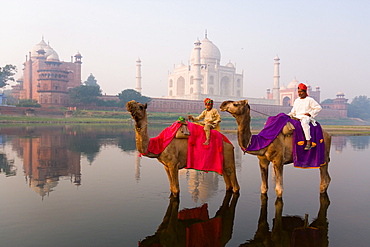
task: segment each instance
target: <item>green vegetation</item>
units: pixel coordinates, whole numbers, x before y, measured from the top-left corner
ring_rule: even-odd
[[[70,102],[71,104],[80,105],[90,105],[96,103],[98,99],[98,96],[101,96],[101,91],[99,86],[90,86],[82,85],[77,87],[69,89],[69,96]]]
[[[354,98],[350,104],[348,106],[348,117],[356,118],[360,118],[361,119],[366,120],[370,119],[370,98],[367,97],[367,96],[361,95],[363,96],[358,96]]]
[[[97,83],[97,81],[93,75],[92,74],[91,72],[89,76],[87,79],[84,83],[84,85],[89,86],[95,86],[100,87]]]
[[[134,100],[141,103],[147,103],[151,101],[151,99],[150,97],[142,96],[141,93],[140,93],[135,90],[131,89],[127,89],[118,94],[119,100],[120,98],[119,106],[124,107],[128,101]]]
[[[36,101],[38,100],[30,99],[21,99],[16,105],[16,106],[23,107],[41,107],[41,105]]]
[[[9,64],[8,64],[3,67],[0,67],[0,88],[1,88],[7,85],[7,81],[15,81],[14,77],[13,77],[17,71],[17,70],[16,66]]]

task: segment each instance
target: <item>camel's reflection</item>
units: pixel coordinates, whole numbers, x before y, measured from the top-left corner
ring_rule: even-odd
[[[261,209],[258,224],[258,228],[253,239],[249,240],[245,243],[240,245],[239,247],[262,247],[266,246],[273,247],[277,246],[298,247],[315,247],[328,246],[328,229],[327,212],[330,202],[327,193],[322,193],[320,196],[320,208],[316,219],[312,223],[308,225],[308,215],[306,215],[304,219],[298,216],[282,216],[283,206],[283,202],[282,198],[277,198],[275,202],[275,218],[273,221],[273,226],[270,232],[267,220],[267,198],[266,194],[261,194]]]
[[[147,237],[139,243],[139,246],[161,246],[165,247],[198,246],[210,246],[214,247],[221,246],[225,246],[232,236],[233,227],[235,214],[235,210],[239,195],[230,192],[226,192],[222,205],[213,218],[209,218],[207,204],[200,207],[189,209],[185,209],[178,212],[179,206],[179,198],[171,196],[168,208],[162,222],[154,235]]]

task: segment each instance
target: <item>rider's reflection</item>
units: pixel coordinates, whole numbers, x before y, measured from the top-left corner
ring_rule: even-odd
[[[185,209],[178,212],[179,206],[179,199],[177,198],[171,197],[168,207],[162,222],[154,235],[146,237],[143,241],[139,242],[139,246],[161,246],[165,247],[184,246],[210,246],[214,247],[221,246],[225,246],[232,236],[235,213],[235,209],[239,196],[230,192],[226,192],[223,202],[221,206],[213,218],[209,218],[207,204],[204,204],[200,207],[189,209]]]
[[[267,220],[267,203],[268,199],[265,194],[261,194],[261,208],[257,231],[253,239],[249,240],[245,243],[240,245],[240,247],[255,247],[274,246],[303,247],[314,247],[329,246],[328,239],[328,229],[327,212],[330,202],[327,193],[320,194],[320,208],[316,219],[310,224],[308,224],[308,215],[306,215],[304,219],[298,216],[282,216],[283,206],[282,198],[277,198],[275,202],[275,217],[273,221],[273,226],[270,232]]]

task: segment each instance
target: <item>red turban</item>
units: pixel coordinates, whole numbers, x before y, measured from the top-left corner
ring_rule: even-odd
[[[213,104],[213,100],[209,98],[207,98],[204,100],[204,104],[207,105],[212,105]]]
[[[306,91],[307,91],[307,86],[305,84],[301,83],[298,85],[298,89],[300,89]]]

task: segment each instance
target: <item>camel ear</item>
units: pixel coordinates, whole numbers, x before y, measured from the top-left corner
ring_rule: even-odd
[[[249,104],[248,103],[248,100],[243,100],[245,101],[245,105]]]
[[[147,109],[147,103],[144,104],[144,109]]]

